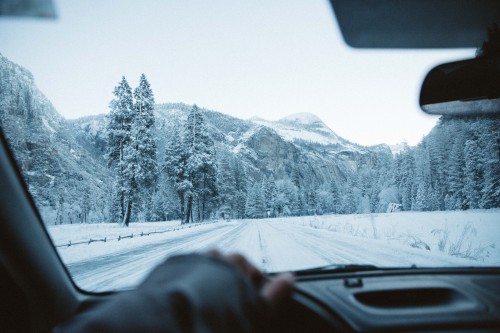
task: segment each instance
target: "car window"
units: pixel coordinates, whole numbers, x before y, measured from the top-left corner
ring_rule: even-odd
[[[132,287],[167,256],[213,248],[243,253],[266,272],[297,270],[333,264],[370,264],[382,267],[497,266],[500,262],[500,125],[498,117],[449,118],[425,115],[418,108],[418,92],[424,74],[439,62],[475,57],[476,49],[407,51],[379,50],[366,52],[345,47],[327,1],[276,3],[242,2],[122,1],[59,1],[57,20],[1,19],[0,24],[0,123],[24,179],[56,247],[76,283],[85,290],[102,291]]]

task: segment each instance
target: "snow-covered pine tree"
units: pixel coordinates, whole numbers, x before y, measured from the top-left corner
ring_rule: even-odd
[[[231,156],[227,153],[217,155],[217,169],[218,173],[217,180],[217,186],[219,194],[219,200],[220,204],[219,211],[219,215],[224,219],[234,217],[236,214],[236,184],[234,176],[234,171],[231,166]]]
[[[146,78],[145,74],[141,74],[139,85],[134,91],[135,105],[134,103],[135,115],[132,127],[132,135],[135,142],[134,146],[135,150],[137,167],[136,167],[134,176],[138,186],[140,194],[137,198],[140,204],[144,207],[146,220],[150,220],[152,216],[153,195],[155,190],[158,169],[157,164],[157,148],[153,133],[155,124],[154,107],[155,104],[153,92]]]
[[[275,216],[275,201],[277,194],[277,189],[275,180],[273,175],[272,174],[268,177],[265,177],[263,182],[264,188],[264,198],[265,202],[264,203],[266,213],[266,217],[268,213],[269,216]]]
[[[185,223],[185,200],[186,192],[190,190],[191,185],[188,179],[189,177],[186,165],[189,156],[186,148],[184,145],[184,136],[181,132],[178,126],[174,126],[171,134],[167,140],[165,150],[165,156],[164,169],[167,176],[167,179],[173,182],[173,188],[174,188],[179,200],[179,215],[182,222]]]
[[[339,213],[340,207],[340,197],[339,188],[335,179],[331,179],[333,180],[330,183],[329,190],[331,198],[330,206],[331,212],[335,214]]]
[[[432,186],[433,190],[431,194],[432,198],[430,205],[430,210],[444,210],[445,206],[444,199],[447,192],[447,185],[446,181],[448,170],[444,167],[446,163],[446,153],[450,146],[449,136],[443,128],[443,124],[440,122],[436,128],[440,130],[431,131],[435,133],[428,141],[428,145],[430,160]]]
[[[464,185],[465,203],[467,208],[472,209],[479,208],[479,202],[481,197],[482,181],[483,168],[477,140],[473,139],[470,139],[465,142],[464,152],[465,164],[464,174],[465,178]]]
[[[299,194],[303,192],[299,190],[289,178],[286,178],[281,180],[276,181],[276,185],[278,190],[278,194],[275,203],[277,210],[278,215],[286,216],[293,215],[303,215],[306,213],[302,210],[305,206],[305,202],[303,205]]]
[[[431,174],[431,168],[429,151],[427,146],[426,139],[416,147],[415,152],[415,168],[414,187],[417,188],[415,199],[412,205],[412,210],[423,211],[431,210],[432,202],[431,197],[433,197],[431,191],[430,193],[432,179]]]
[[[248,193],[246,207],[246,216],[250,218],[261,218],[265,217],[265,213],[264,194],[262,183],[258,183],[254,184]]]
[[[240,160],[238,159],[232,159],[232,168],[234,175],[235,186],[236,194],[235,198],[236,212],[236,216],[239,218],[245,218],[245,209],[247,198],[247,192],[248,182],[245,170]]]
[[[236,217],[240,219],[244,218],[245,216],[245,210],[246,206],[247,196],[246,192],[245,192],[238,190],[235,197],[236,211]]]
[[[202,111],[194,104],[186,121],[184,144],[188,153],[188,158],[186,164],[189,180],[192,185],[192,189],[187,199],[186,216],[185,222],[191,217],[193,212],[193,204],[196,203],[196,214],[199,221],[205,220],[210,214],[216,203],[218,191],[217,190],[217,174],[216,155],[213,141],[207,130]]]
[[[306,187],[305,193],[306,195],[307,215],[316,215],[317,198],[315,189],[316,187],[317,186],[314,185]]]
[[[422,182],[418,184],[417,193],[415,200],[412,207],[412,210],[417,211],[423,211],[427,210],[428,198],[428,193],[426,188],[425,183]]]
[[[413,151],[408,148],[399,153],[396,157],[395,168],[395,182],[399,189],[401,197],[402,206],[403,210],[407,211],[411,210],[414,197],[414,192],[416,192],[416,188],[414,187],[415,171],[415,159],[413,155]]]
[[[445,207],[447,210],[464,209],[465,207],[464,184],[464,173],[465,165],[464,156],[465,134],[459,133],[454,140],[446,163],[443,167],[447,168],[448,172],[447,182],[448,186],[448,198]]]
[[[158,183],[157,188],[154,194],[153,201],[153,221],[160,221],[171,220],[180,218],[179,211],[179,199],[175,188],[174,182],[170,180],[166,174],[163,172],[158,174]]]
[[[124,211],[122,223],[123,226],[128,226],[130,222],[134,208],[137,204],[139,193],[139,186],[137,182],[136,175],[138,172],[139,157],[137,152],[135,139],[134,141],[133,137],[130,143],[124,147],[123,174],[122,191],[124,194],[125,199],[124,206]]]
[[[308,215],[307,209],[307,205],[306,194],[303,190],[298,190],[296,194],[296,201],[288,207],[291,207],[290,213],[293,213],[293,215],[298,216]]]
[[[248,187],[248,181],[246,173],[242,163],[239,159],[235,158],[237,159],[233,159],[232,167],[234,174],[235,186],[236,190],[246,193],[246,191]]]
[[[357,199],[354,192],[354,186],[351,181],[348,181],[341,189],[341,195],[340,212],[343,214],[352,214],[356,212],[357,206]]]
[[[132,91],[124,76],[113,92],[115,97],[110,104],[110,112],[107,118],[108,122],[107,126],[108,142],[107,151],[108,167],[115,168],[115,180],[113,188],[113,193],[114,203],[111,205],[112,211],[110,215],[113,220],[123,223],[126,213],[127,203],[131,200],[126,196],[129,192],[127,188],[129,181],[126,179],[127,175],[125,174],[126,162],[125,154],[131,143],[131,129],[134,115]]]

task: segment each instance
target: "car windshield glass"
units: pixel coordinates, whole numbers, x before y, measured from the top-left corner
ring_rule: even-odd
[[[266,272],[306,269],[319,266],[353,264],[387,267],[495,266],[500,264],[500,124],[498,118],[444,118],[426,115],[418,109],[418,94],[423,77],[437,63],[475,57],[476,49],[438,50],[357,50],[345,46],[327,1],[122,1],[57,0],[57,19],[0,18],[0,124],[42,218],[61,257],[77,284],[84,289],[102,291],[132,287],[167,256],[212,248],[243,253]]]

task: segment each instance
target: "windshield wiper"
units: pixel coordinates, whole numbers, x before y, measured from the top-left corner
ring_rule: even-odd
[[[328,272],[343,273],[378,270],[380,268],[374,265],[364,264],[331,264],[328,265],[311,268],[295,271],[295,273],[299,275],[313,273],[321,273]]]

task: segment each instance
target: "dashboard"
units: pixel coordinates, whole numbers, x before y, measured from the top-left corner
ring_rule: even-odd
[[[500,271],[496,269],[475,269],[425,269],[385,270],[344,274],[325,273],[321,274],[309,274],[297,277],[297,288],[293,301],[286,305],[273,324],[272,331],[301,332],[487,332],[500,332]]]

